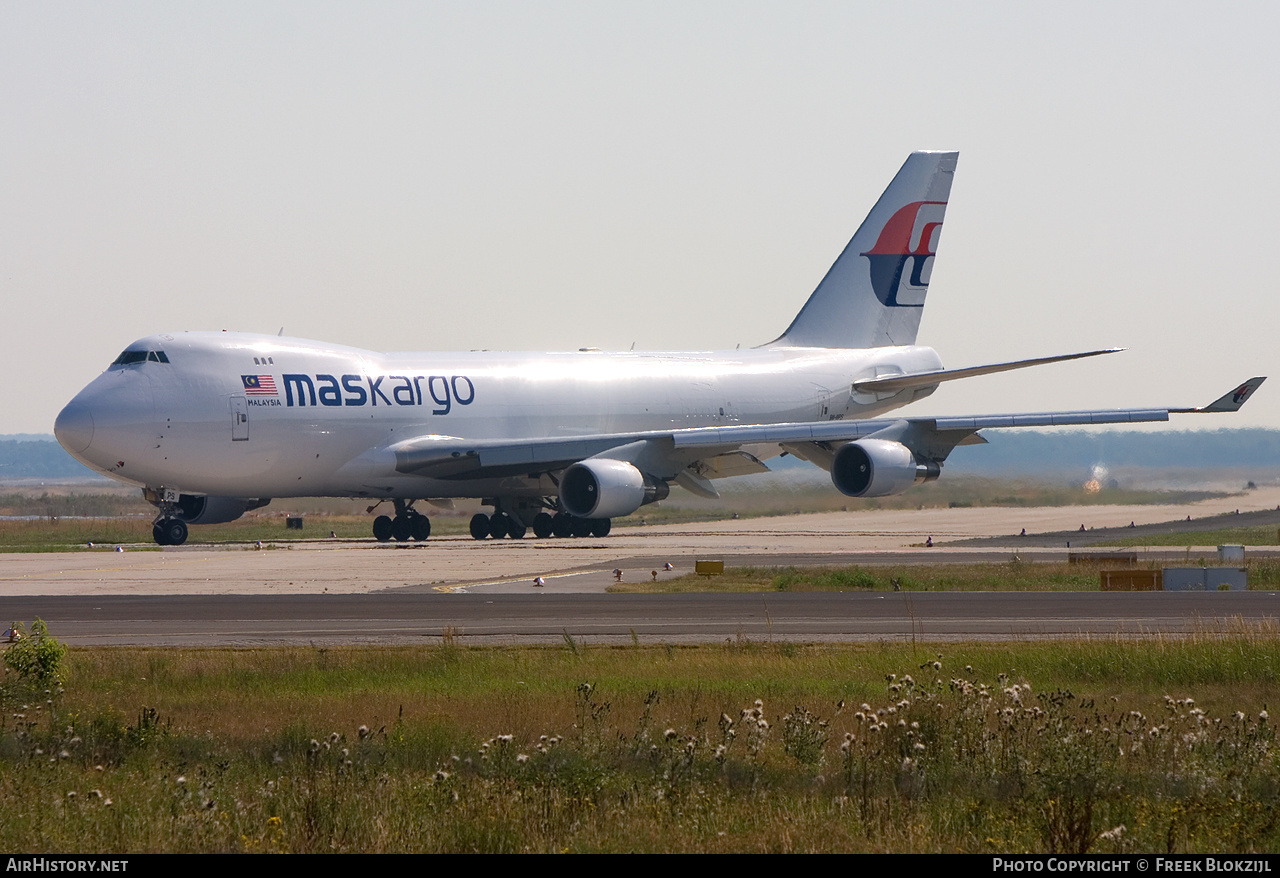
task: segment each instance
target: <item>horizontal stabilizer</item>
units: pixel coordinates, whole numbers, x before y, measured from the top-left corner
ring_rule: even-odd
[[[1238,386],[1207,406],[1199,408],[1175,409],[1170,409],[1171,412],[1184,413],[1208,413],[1231,412],[1237,411],[1251,396],[1256,389],[1266,380],[1265,376],[1252,378]]]
[[[1085,358],[1117,352],[1124,349],[1117,348],[1031,359],[957,369],[943,370],[887,376],[853,382],[853,391],[865,393],[892,393],[911,388],[935,385],[940,382],[991,374],[1045,364]]]

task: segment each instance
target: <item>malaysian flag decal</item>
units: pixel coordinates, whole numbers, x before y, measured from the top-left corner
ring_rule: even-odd
[[[242,375],[242,381],[246,395],[279,395],[272,375]]]

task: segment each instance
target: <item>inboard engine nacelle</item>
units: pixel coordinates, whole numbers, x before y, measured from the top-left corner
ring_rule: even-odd
[[[609,518],[631,514],[643,505],[664,499],[670,494],[667,482],[647,476],[630,463],[609,459],[591,458],[572,465],[565,471],[561,481],[559,494],[561,503],[566,511],[579,518]]]
[[[901,493],[916,484],[937,479],[940,473],[940,466],[934,461],[920,462],[910,449],[900,443],[888,440],[867,438],[845,444],[835,452],[831,469],[832,482],[842,494],[854,497],[880,497]]]
[[[221,497],[215,496],[180,494],[176,517],[188,524],[213,524],[229,522],[239,519],[247,511],[263,507],[270,503],[270,499]]]

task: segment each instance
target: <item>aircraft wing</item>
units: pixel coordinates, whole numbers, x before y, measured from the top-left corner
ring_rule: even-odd
[[[1245,382],[1207,406],[1095,410],[965,416],[866,419],[755,425],[735,425],[628,433],[608,433],[573,437],[478,440],[439,435],[418,437],[392,445],[398,472],[448,480],[555,472],[592,456],[624,460],[654,475],[673,480],[700,493],[715,491],[704,480],[769,469],[743,446],[775,445],[820,465],[828,466],[833,449],[844,443],[865,438],[889,439],[905,445],[920,458],[941,463],[958,444],[983,444],[979,430],[1016,427],[1075,426],[1168,421],[1170,413],[1205,413],[1237,410],[1266,378],[1258,377]]]

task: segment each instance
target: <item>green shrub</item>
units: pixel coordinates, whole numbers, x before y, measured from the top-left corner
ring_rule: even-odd
[[[15,623],[15,630],[21,637],[4,652],[5,665],[19,675],[20,679],[27,683],[46,684],[59,682],[64,658],[67,650],[65,645],[48,634],[47,625],[43,620],[37,618],[32,624],[30,636],[22,635],[23,623]]]

